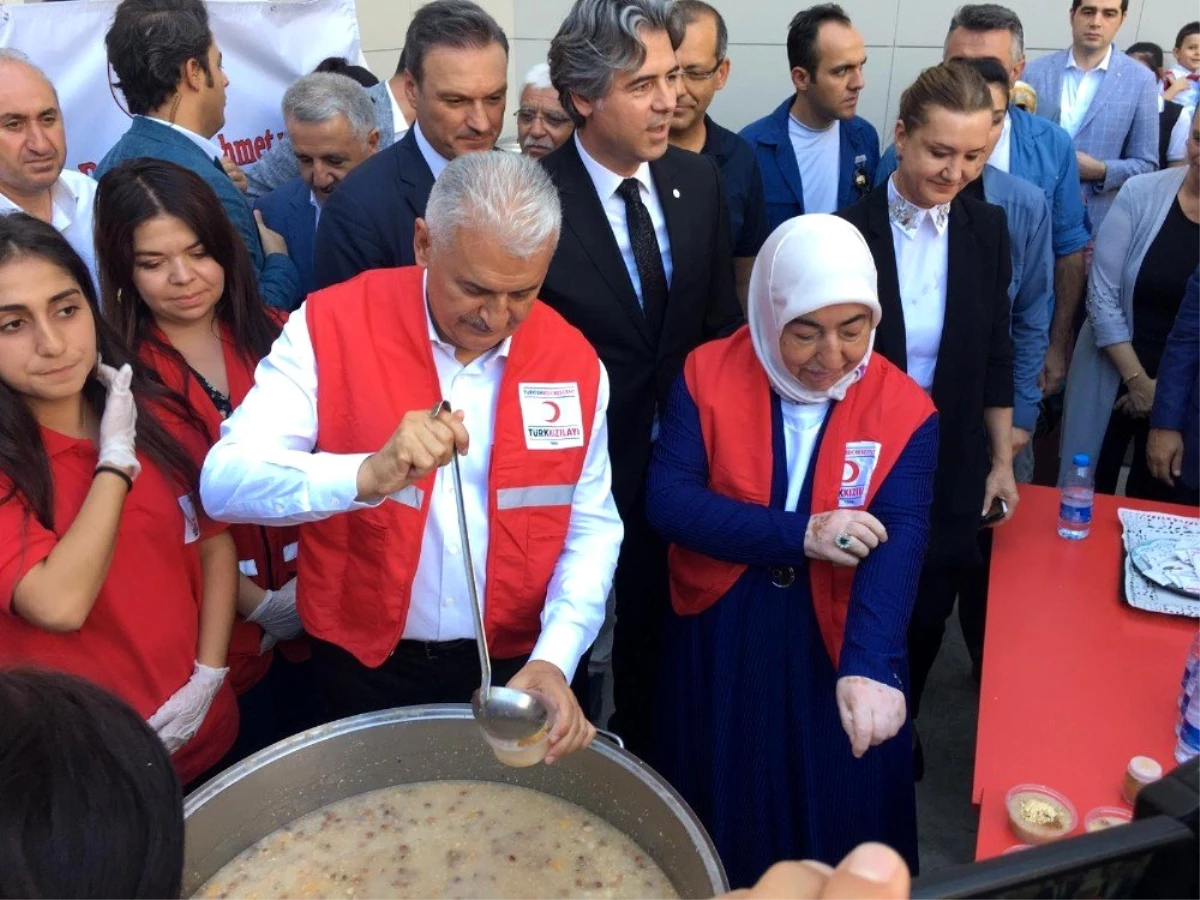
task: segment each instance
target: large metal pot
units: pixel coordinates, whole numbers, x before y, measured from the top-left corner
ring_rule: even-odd
[[[215,873],[253,843],[299,817],[335,801],[387,786],[435,780],[466,779],[507,783],[535,789],[576,804],[605,819],[638,843],[661,867],[681,897],[707,898],[729,889],[725,874],[709,835],[683,800],[661,777],[630,754],[600,738],[588,748],[548,767],[510,768],[499,764],[482,738],[466,705],[438,705],[397,709],[345,719],[306,731],[257,753],[205,784],[185,800],[186,860],[182,894],[190,897]]]

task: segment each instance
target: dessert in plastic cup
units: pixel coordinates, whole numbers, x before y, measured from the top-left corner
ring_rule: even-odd
[[[1129,804],[1134,804],[1141,789],[1147,785],[1162,778],[1163,772],[1161,764],[1148,756],[1135,756],[1129,762],[1122,785],[1122,796]]]
[[[1117,826],[1129,824],[1132,819],[1130,811],[1124,808],[1107,806],[1094,808],[1085,815],[1084,822],[1084,831],[1089,833]]]
[[[510,767],[529,767],[542,762],[548,752],[550,734],[555,722],[555,711],[549,700],[542,695],[531,692],[540,698],[550,713],[542,728],[533,734],[519,741],[506,741],[498,739],[484,732],[484,736],[499,762]]]
[[[1034,845],[1050,843],[1068,836],[1078,825],[1078,817],[1075,808],[1065,796],[1043,785],[1031,784],[1021,784],[1011,788],[1006,797],[1006,806],[1009,816],[1010,829],[1024,843]]]

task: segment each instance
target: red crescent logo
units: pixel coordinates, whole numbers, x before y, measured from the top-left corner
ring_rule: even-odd
[[[550,408],[550,415],[546,418],[546,422],[551,424],[557,422],[561,415],[561,411],[558,404],[552,401],[543,401],[543,405]]]
[[[844,465],[843,474],[843,483],[852,483],[857,479],[860,473],[860,468],[857,463],[850,461],[846,461]]]

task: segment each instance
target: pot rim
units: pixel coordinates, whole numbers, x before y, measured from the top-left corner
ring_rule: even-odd
[[[208,803],[243,779],[302,748],[313,746],[351,734],[380,727],[443,720],[473,720],[470,708],[467,704],[432,704],[404,707],[367,713],[326,723],[296,734],[255,753],[209,780],[184,798],[183,811],[185,822]],[[729,883],[718,853],[708,833],[681,795],[660,775],[634,755],[605,739],[595,740],[579,753],[596,752],[608,762],[627,771],[649,788],[683,826],[702,859],[710,882],[721,889],[717,893],[729,891]]]

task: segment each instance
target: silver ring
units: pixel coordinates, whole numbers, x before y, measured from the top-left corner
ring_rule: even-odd
[[[843,551],[847,551],[851,546],[852,537],[849,534],[842,532],[836,535],[834,539],[834,543],[837,548]]]

